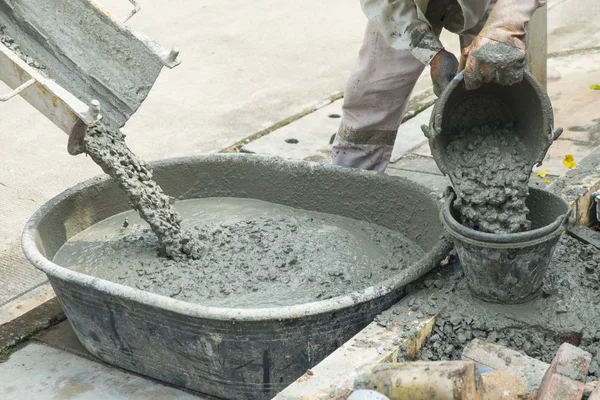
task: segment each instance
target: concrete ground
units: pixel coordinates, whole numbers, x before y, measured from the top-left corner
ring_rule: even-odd
[[[283,3],[270,0],[257,0],[233,5],[215,0],[202,1],[180,0],[175,8],[168,0],[156,0],[142,3],[142,11],[131,20],[132,26],[154,38],[166,47],[180,47],[182,63],[179,67],[163,72],[146,101],[125,127],[130,147],[146,160],[216,152],[241,145],[248,151],[326,162],[329,156],[328,141],[338,126],[341,106],[340,96],[360,45],[365,20],[357,3],[340,0]],[[20,251],[20,233],[27,219],[48,199],[77,183],[100,173],[100,169],[84,156],[71,157],[66,152],[66,136],[19,97],[0,105],[4,118],[0,119],[0,156],[4,163],[0,175],[0,203],[3,209],[0,234],[0,327],[54,296],[44,276],[29,265]],[[600,84],[597,20],[600,14],[595,0],[549,0],[549,92],[555,106],[557,127],[565,127],[565,133],[551,149],[545,164],[551,179],[565,171],[561,158],[569,151],[577,162],[600,143],[599,124],[596,112],[600,103],[600,92],[589,89],[590,84]],[[390,173],[415,179],[441,190],[447,183],[437,169],[417,128],[428,116],[423,112],[402,126]],[[416,86],[413,109],[418,111],[432,99],[426,74]],[[117,15],[126,15],[129,3],[119,0],[103,0],[104,4]],[[244,141],[284,121],[295,121],[256,140]],[[0,364],[0,376],[16,369],[17,363]],[[13,357],[26,350],[46,354],[44,347],[28,347],[16,352]],[[456,40],[445,34],[444,41],[456,50]],[[297,144],[285,143],[290,137],[299,140]],[[0,94],[7,89],[0,84]]]
[[[37,400],[61,400],[65,399],[92,400],[102,399],[107,400],[119,400],[123,399],[140,400],[203,400],[196,396],[117,369],[106,365],[95,362],[43,344],[32,342],[13,354],[7,362],[1,365],[3,382],[0,386],[0,398],[7,400],[20,400],[28,398],[33,398]]]

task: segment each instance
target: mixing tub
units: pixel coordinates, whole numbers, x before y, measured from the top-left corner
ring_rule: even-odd
[[[441,227],[436,203],[425,189],[406,180],[377,173],[267,157],[232,155],[214,155],[163,161],[152,165],[155,178],[167,193],[178,199],[213,197],[233,197],[257,199],[308,210],[336,214],[377,224],[403,233],[427,252],[424,257],[385,281],[375,282],[366,289],[322,301],[285,307],[244,309],[209,307],[177,300],[90,276],[61,267],[51,261],[59,248],[71,237],[103,219],[130,209],[127,198],[109,177],[99,177],[78,185],[49,201],[27,223],[23,236],[23,252],[35,266],[46,273],[80,342],[93,355],[106,362],[147,376],[223,399],[269,399],[370,323],[376,315],[386,309],[403,296],[405,285],[425,273],[438,263],[448,250],[449,242],[440,238]]]

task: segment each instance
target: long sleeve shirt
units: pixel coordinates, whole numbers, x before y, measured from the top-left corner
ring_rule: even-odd
[[[414,57],[424,64],[428,64],[431,60],[443,47],[432,26],[425,16],[430,0],[360,0],[363,11],[369,20],[377,25],[386,42],[393,48],[400,50],[410,50]],[[472,28],[483,19],[490,4],[490,0],[456,0],[456,5],[454,12],[450,12],[448,17],[443,24],[445,28],[455,33],[459,33]],[[498,0],[496,7],[503,17],[514,10],[518,19],[525,19],[523,26],[530,19],[535,9],[545,4],[546,0]],[[432,0],[432,6],[435,7],[435,0]]]

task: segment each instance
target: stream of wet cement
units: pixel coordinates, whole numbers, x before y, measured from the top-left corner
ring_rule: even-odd
[[[525,204],[526,199],[529,194],[528,184],[533,165],[529,165],[522,152],[527,150],[515,132],[512,124],[503,124],[495,123],[462,130],[452,137],[446,148],[450,170],[449,174],[458,197],[454,203],[462,218],[462,224],[479,231],[493,233],[513,233],[529,230],[532,224],[527,218],[529,211]]]
[[[63,245],[54,258],[54,263],[94,276],[177,299],[209,306],[249,308],[283,306],[322,300],[364,289],[392,277],[408,268],[424,254],[419,247],[400,233],[372,224],[344,217],[299,209],[252,199],[224,198],[207,198],[179,201],[175,205],[175,209],[182,218],[182,227],[204,243],[211,251],[199,259],[178,261],[157,257],[160,247],[156,238],[145,223],[132,211],[116,215],[98,223],[73,237]]]
[[[144,161],[140,160],[128,147],[125,142],[125,136],[119,129],[111,129],[101,121],[88,129],[84,139],[85,151],[92,159],[98,165],[117,182],[119,186],[127,195],[132,206],[148,224],[158,239],[162,253],[175,260],[190,258],[198,258],[205,253],[202,243],[195,238],[189,233],[181,229],[181,217],[173,208],[174,199],[164,193],[160,187],[152,178],[152,173]]]

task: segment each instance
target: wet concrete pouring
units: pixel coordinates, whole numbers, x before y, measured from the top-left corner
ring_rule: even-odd
[[[150,226],[160,243],[160,249],[166,255],[175,260],[179,260],[187,258],[199,258],[203,252],[202,244],[194,239],[191,234],[181,230],[181,218],[173,207],[174,199],[166,195],[152,178],[152,173],[145,163],[136,156],[127,146],[125,142],[125,135],[117,129],[113,129],[100,122],[87,130],[84,140],[85,146],[85,151],[93,160],[98,165],[119,184],[120,188],[126,193],[132,206]]]
[[[532,223],[527,220],[528,208],[524,205],[528,194],[528,182],[533,165],[528,165],[526,158],[519,154],[528,150],[514,131],[513,124],[490,124],[471,128],[460,132],[451,140],[446,149],[450,168],[450,176],[458,197],[454,204],[462,216],[462,224],[478,231],[493,233],[513,233],[529,230]]]
[[[473,296],[468,288],[458,259],[452,255],[449,263],[436,269],[408,287],[408,295],[393,307],[379,316],[376,320],[380,325],[388,327],[398,326],[404,327],[417,318],[437,317],[434,330],[417,356],[417,360],[429,361],[461,359],[462,350],[472,339],[477,338],[500,344],[546,362],[551,362],[560,344],[564,342],[575,344],[588,351],[594,356],[587,380],[597,380],[600,374],[600,298],[597,293],[600,288],[600,272],[597,267],[600,263],[600,250],[565,234],[560,240],[540,292],[535,299],[527,303],[510,305],[487,303]],[[400,361],[405,361],[406,355],[400,354]]]

